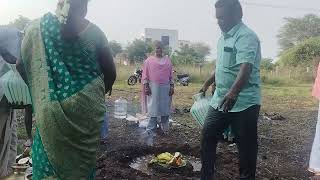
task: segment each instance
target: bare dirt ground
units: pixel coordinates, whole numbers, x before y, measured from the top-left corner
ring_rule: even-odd
[[[259,119],[259,149],[257,175],[257,180],[307,180],[312,175],[307,171],[310,152],[315,132],[318,104],[310,95],[311,89],[311,85],[298,85],[300,86],[279,87],[265,86],[263,89],[263,102],[260,121]],[[174,152],[178,151],[185,155],[200,158],[200,128],[189,113],[177,114],[173,115],[173,120],[180,125],[175,125],[171,127],[170,133],[167,137],[157,136],[155,139],[155,143],[154,147],[149,147],[140,141],[140,135],[143,129],[139,128],[136,124],[112,118],[112,107],[108,107],[110,114],[109,137],[101,144],[97,160],[97,179],[130,179],[134,180],[147,179],[199,179],[199,172],[190,172],[181,174],[169,173],[157,173],[153,175],[148,175],[129,167],[130,163],[138,157],[165,152]],[[235,148],[231,148],[226,144],[221,143],[218,148],[218,159],[216,163],[216,170],[217,180],[233,180],[238,179],[238,165],[237,152]],[[124,97],[129,101],[129,113],[139,112],[139,86],[131,87],[124,85],[117,85],[114,89],[112,97],[107,100],[111,104],[116,99],[120,97]],[[188,87],[176,87],[176,92],[173,102],[173,107],[180,109],[191,106],[193,102],[192,97],[198,90],[199,85],[192,85]],[[23,114],[20,112],[18,116],[18,135],[20,140],[19,151],[23,150],[21,146],[26,138],[23,120]],[[263,118],[263,113],[272,113],[274,112],[281,114],[286,120],[267,120]]]
[[[309,156],[311,149],[315,128],[317,113],[317,103],[309,95],[310,89],[307,85],[306,87],[294,87],[278,88],[268,87],[264,88],[263,106],[259,123],[259,148],[257,178],[259,180],[302,180],[309,179],[310,175],[307,171]],[[170,134],[166,137],[156,136],[154,147],[149,147],[141,143],[139,135],[142,131],[136,124],[111,118],[109,135],[105,142],[101,144],[100,151],[97,162],[97,179],[199,179],[199,172],[192,172],[181,174],[170,173],[166,174],[157,173],[153,175],[148,175],[133,169],[129,165],[137,157],[164,152],[174,152],[178,151],[185,155],[200,157],[200,128],[188,113],[173,115],[173,119],[181,125],[172,125]],[[217,180],[229,180],[238,179],[238,162],[237,158],[238,154],[234,148],[230,148],[227,144],[221,144],[218,149],[218,159],[216,163]],[[177,87],[176,94],[174,100],[174,107],[178,108],[189,107],[192,105],[192,96],[197,90],[197,85],[189,87]],[[131,105],[137,104],[138,88],[130,88],[118,86],[114,91],[113,96],[109,101],[111,102],[121,96],[127,98]],[[269,113],[274,112],[281,114],[286,120],[267,120],[261,117],[265,112]]]

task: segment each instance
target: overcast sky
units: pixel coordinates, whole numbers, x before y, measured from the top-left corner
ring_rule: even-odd
[[[213,55],[216,54],[216,46],[217,40],[220,35],[220,31],[216,23],[214,12],[214,4],[215,0],[91,0],[89,7],[88,19],[99,26],[106,34],[109,40],[116,40],[124,44],[136,38],[140,37],[145,28],[158,28],[175,29],[179,30],[179,40],[188,40],[196,42],[204,42],[211,46],[213,50]],[[264,57],[268,57],[275,58],[279,50],[276,35],[283,22],[283,17],[301,17],[306,14],[311,13],[320,14],[320,0],[243,0],[244,14],[244,22],[258,34],[262,43],[262,51]],[[30,18],[36,18],[49,11],[54,11],[56,6],[57,0],[0,0],[0,24],[6,24],[15,19],[19,14]]]

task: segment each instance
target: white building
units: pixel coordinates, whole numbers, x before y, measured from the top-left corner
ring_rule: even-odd
[[[170,47],[174,50],[178,48],[179,46],[179,41],[178,32],[177,30],[161,29],[146,28],[145,31],[145,40],[148,41],[160,41],[165,45]]]
[[[192,44],[192,42],[187,40],[179,40],[178,43],[178,49],[179,49],[184,46],[186,45],[191,46]]]

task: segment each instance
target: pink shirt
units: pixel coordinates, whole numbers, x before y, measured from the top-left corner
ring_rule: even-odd
[[[312,93],[313,96],[320,100],[320,63],[317,70],[317,75],[314,85]]]
[[[154,56],[150,56],[144,63],[142,79],[143,82],[148,82],[150,81],[157,84],[162,85],[166,85],[171,83],[172,77],[172,71],[173,69],[171,61],[168,57],[164,57],[160,59]]]

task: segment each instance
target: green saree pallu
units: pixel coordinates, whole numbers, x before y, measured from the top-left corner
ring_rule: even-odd
[[[40,19],[33,22],[28,26],[22,45],[22,59],[26,72],[34,110],[37,130],[32,149],[33,169],[33,179],[37,180],[44,179],[78,180],[83,179],[95,179],[96,154],[98,146],[101,128],[105,112],[105,91],[103,78],[97,58],[98,51],[108,45],[107,40],[103,32],[96,26],[90,23],[84,31],[79,34],[77,39],[72,41],[66,41],[62,39],[60,31],[61,26],[56,16],[52,14],[48,13]]]

